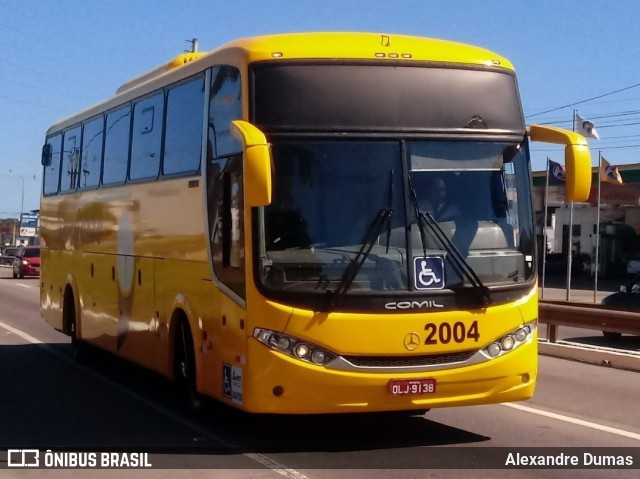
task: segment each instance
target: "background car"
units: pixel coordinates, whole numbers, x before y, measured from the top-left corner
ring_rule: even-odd
[[[20,248],[18,247],[7,247],[2,251],[2,255],[0,257],[0,264],[9,265],[10,267],[13,263],[13,261]]]
[[[626,267],[626,271],[628,275],[634,275],[640,273],[640,256],[632,256],[628,261]]]
[[[612,294],[604,298],[601,302],[602,305],[622,310],[636,310],[640,311],[640,274],[637,274],[628,284],[620,286],[620,291]],[[620,337],[621,333],[607,331],[603,331],[604,336],[611,339],[616,339]]]
[[[25,246],[20,248],[13,261],[13,278],[22,278],[26,276],[40,276],[40,246]]]
[[[567,255],[564,253],[550,253],[545,256],[545,270],[547,274],[551,274],[566,275],[567,267]],[[581,276],[590,274],[591,266],[591,258],[588,254],[584,254],[573,255],[571,267],[571,276]]]

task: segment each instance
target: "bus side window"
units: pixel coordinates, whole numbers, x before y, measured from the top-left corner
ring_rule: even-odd
[[[165,144],[163,164],[163,175],[169,175],[195,173],[199,170],[202,142],[202,130],[204,91],[204,78],[201,74],[194,80],[179,85],[168,90],[167,97],[165,140]]]
[[[81,128],[82,127],[78,126],[69,130],[64,133],[62,162],[61,171],[60,192],[74,191],[77,187],[80,162]]]
[[[50,145],[51,153],[51,159],[50,164],[44,167],[43,195],[54,195],[58,193],[60,177],[61,151],[62,141],[62,134],[57,134],[46,141]]]
[[[104,160],[102,179],[102,184],[122,184],[125,182],[128,164],[131,109],[129,104],[108,114],[105,135]]]
[[[231,120],[242,119],[242,93],[240,73],[238,69],[227,64],[213,69],[210,92],[209,119],[209,127],[213,129],[215,145],[215,154],[217,158],[221,158],[242,152],[242,143],[231,136]]]
[[[137,102],[134,108],[134,124],[131,142],[131,153],[130,176],[131,180],[155,179],[159,172],[163,124],[164,95],[162,92]]]
[[[244,195],[242,185],[242,157],[238,155],[225,160],[216,160],[209,165],[208,202],[211,247],[215,274],[223,283],[241,297],[245,298],[245,277],[244,270],[245,260],[244,237]]]
[[[82,155],[80,173],[79,188],[93,188],[99,186],[100,175],[102,166],[104,119],[102,115],[89,121],[84,124],[82,144]]]

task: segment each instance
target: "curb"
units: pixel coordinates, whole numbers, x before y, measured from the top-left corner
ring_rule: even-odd
[[[539,354],[598,365],[608,367],[633,371],[640,372],[640,355],[617,352],[604,348],[577,346],[571,344],[561,343],[551,343],[544,341],[539,341],[538,345],[539,349]]]

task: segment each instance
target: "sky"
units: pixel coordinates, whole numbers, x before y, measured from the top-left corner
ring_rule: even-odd
[[[462,42],[487,48],[509,59],[516,68],[526,123],[549,124],[571,129],[574,111],[594,123],[601,140],[589,139],[593,166],[597,166],[600,153],[613,165],[640,163],[640,9],[639,0],[290,0],[55,0],[0,0],[0,218],[18,217],[20,212],[38,208],[41,177],[40,154],[47,128],[56,121],[114,95],[118,85],[165,62],[189,48],[188,39],[198,38],[201,51],[210,50],[236,38],[275,33],[305,31],[357,31],[424,36]],[[563,148],[532,143],[532,170],[545,170],[547,157],[563,163]]]

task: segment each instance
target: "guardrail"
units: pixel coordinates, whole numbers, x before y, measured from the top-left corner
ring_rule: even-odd
[[[601,305],[585,303],[570,303],[558,301],[539,300],[539,322],[548,325],[547,340],[552,343],[557,342],[557,326],[568,326],[603,331],[640,335],[640,309],[634,310],[626,310],[614,309]]]

